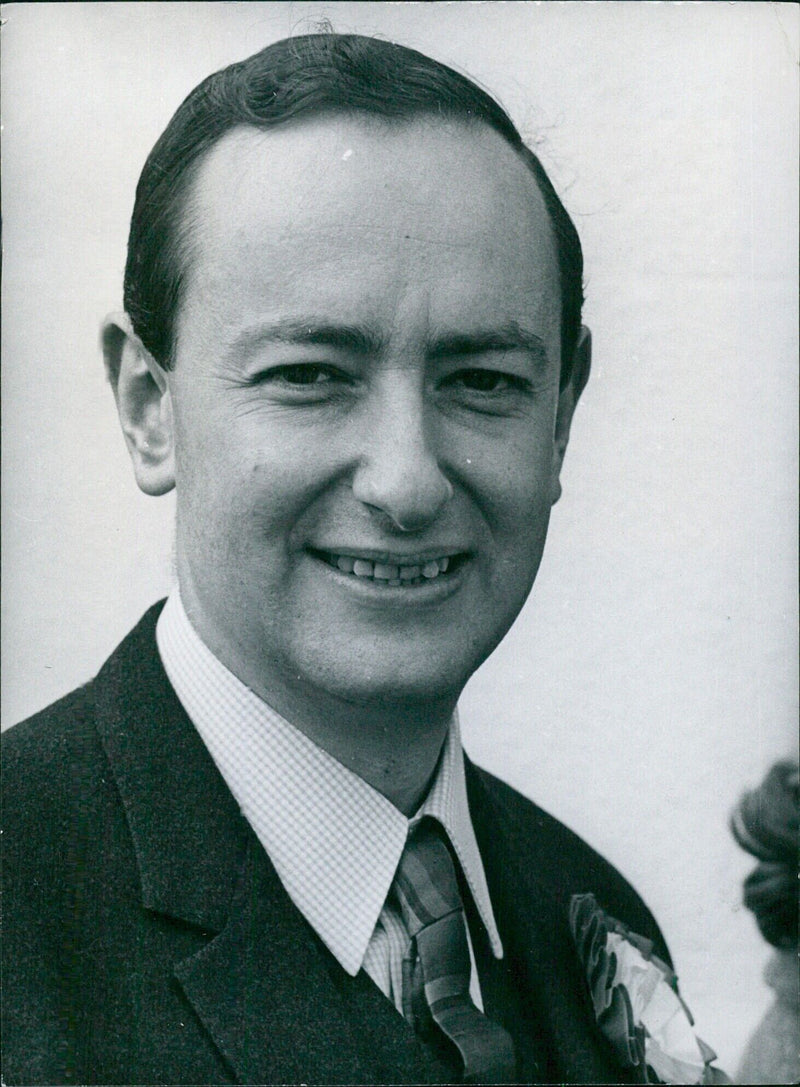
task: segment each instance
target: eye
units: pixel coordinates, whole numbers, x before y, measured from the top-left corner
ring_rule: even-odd
[[[443,376],[439,384],[439,390],[444,403],[454,410],[464,412],[471,416],[515,417],[530,410],[533,392],[533,384],[527,377],[486,366],[475,366],[453,370]]]
[[[274,367],[258,376],[258,381],[277,383],[295,387],[304,387],[324,385],[344,376],[329,365],[314,363],[297,363]]]
[[[529,385],[526,379],[519,376],[491,369],[481,368],[471,368],[457,371],[449,375],[445,380],[444,384],[460,390],[486,394],[500,394],[513,391],[524,391]]]
[[[357,382],[356,375],[332,363],[310,362],[292,362],[265,367],[251,376],[247,384],[258,392],[258,397],[290,406],[295,405],[302,406],[306,405],[331,404],[351,395]]]

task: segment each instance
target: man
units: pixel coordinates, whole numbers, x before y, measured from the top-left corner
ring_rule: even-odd
[[[177,589],[144,617],[93,682],[14,730],[6,741],[5,1081],[12,1083],[613,1082],[641,1079],[650,1056],[638,1018],[610,1042],[597,1023],[597,969],[607,981],[611,1012],[627,1007],[598,934],[618,924],[586,906],[588,894],[668,961],[654,919],[619,875],[564,827],[463,758],[455,707],[466,680],[502,639],[527,598],[539,565],[575,406],[589,373],[589,335],[580,325],[582,260],[576,232],[541,167],[498,105],[465,78],[409,49],[357,36],[314,35],[283,41],[207,79],[182,105],[149,156],[137,189],[125,277],[125,312],[108,319],[102,332],[106,363],[138,484],[149,495],[176,489]]]

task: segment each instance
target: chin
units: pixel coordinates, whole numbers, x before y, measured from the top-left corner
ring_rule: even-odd
[[[459,665],[451,659],[445,662],[433,662],[429,656],[423,661],[400,661],[393,659],[378,667],[343,667],[342,662],[328,662],[327,668],[319,662],[314,673],[328,694],[343,701],[360,705],[390,705],[439,702],[456,702],[469,677],[480,662]]]

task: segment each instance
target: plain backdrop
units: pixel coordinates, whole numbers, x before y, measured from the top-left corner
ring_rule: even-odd
[[[596,367],[577,415],[545,558],[531,599],[511,634],[467,688],[462,703],[466,747],[475,759],[553,812],[603,852],[632,880],[662,923],[699,1031],[731,1072],[771,996],[760,978],[768,950],[740,902],[742,879],[753,865],[729,837],[727,816],[743,790],[757,784],[771,763],[794,749],[797,692],[796,537],[798,10],[791,4],[376,3],[40,3],[5,5],[3,23],[3,639],[4,721],[9,725],[89,678],[146,607],[170,588],[173,502],[146,498],[136,490],[104,377],[96,338],[103,313],[120,306],[127,229],[137,175],[148,151],[182,98],[205,74],[288,34],[309,31],[326,15],[339,31],[373,32],[412,45],[472,75],[499,98],[540,153],[579,228],[586,256],[587,322],[593,327]]]

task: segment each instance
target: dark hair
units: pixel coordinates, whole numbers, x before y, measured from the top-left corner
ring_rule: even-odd
[[[320,33],[284,39],[206,78],[184,100],[150,153],[139,180],[130,229],[124,286],[124,304],[136,334],[153,357],[167,369],[173,362],[175,325],[189,254],[188,225],[185,221],[187,197],[203,155],[227,132],[240,124],[270,129],[302,118],[329,113],[369,114],[389,120],[433,116],[489,125],[516,151],[534,175],[550,217],[557,247],[562,307],[561,320],[562,385],[566,382],[580,327],[583,297],[581,245],[575,228],[537,157],[525,144],[507,113],[484,91],[460,73],[412,49],[367,36]]]
[[[758,788],[745,794],[731,816],[731,829],[736,840],[741,847],[758,859],[758,865],[744,882],[744,904],[754,913],[759,929],[766,940],[775,947],[796,949],[798,945],[798,919],[799,907],[797,889],[798,829],[800,821],[800,769],[797,763],[786,760],[775,763]]]

